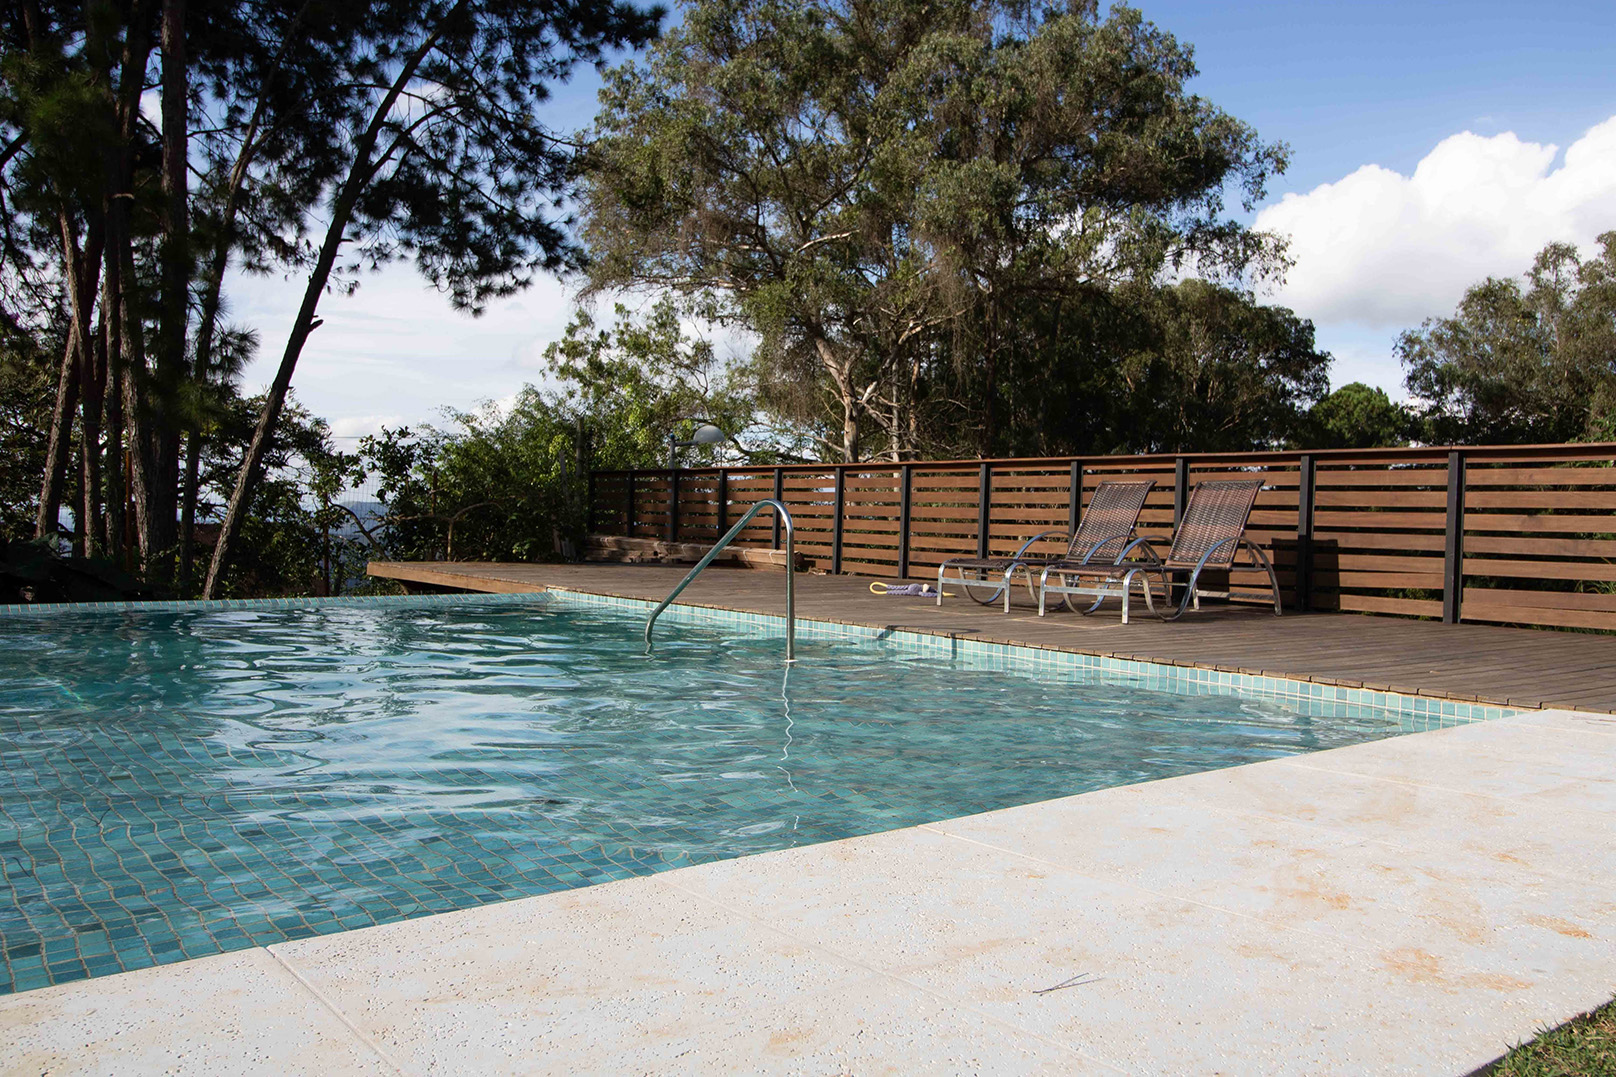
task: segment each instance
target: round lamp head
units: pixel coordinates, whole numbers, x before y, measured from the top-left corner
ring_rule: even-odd
[[[727,439],[725,433],[718,427],[710,423],[699,426],[694,432],[692,438],[692,443],[705,445],[721,443]]]

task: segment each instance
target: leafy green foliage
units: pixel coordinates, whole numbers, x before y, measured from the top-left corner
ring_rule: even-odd
[[[1309,407],[1327,392],[1330,355],[1316,349],[1312,324],[1284,308],[1258,305],[1241,292],[1190,279],[1174,287],[1153,289],[1138,304],[1144,310],[1145,340],[1120,358],[1109,409],[1113,430],[1111,442],[1121,452],[1239,451],[1271,448],[1300,439]]]
[[[1341,386],[1316,403],[1309,414],[1304,447],[1326,449],[1373,448],[1407,445],[1414,420],[1407,410],[1392,401],[1383,389],[1355,382]]]
[[[341,491],[357,478],[356,458],[334,450],[326,423],[294,402],[290,403],[270,442],[265,479],[244,522],[244,549],[225,594],[232,596],[282,596],[341,592],[345,580],[355,577],[362,550],[347,534],[348,515],[335,505]],[[242,398],[232,392],[216,405],[200,471],[199,515],[205,520],[216,520],[233,487],[236,470],[254,426],[262,397]],[[202,542],[207,543],[216,532],[217,524],[200,527]]]
[[[1276,265],[1277,246],[1222,218],[1224,188],[1234,183],[1249,205],[1284,161],[1283,149],[1260,144],[1250,128],[1183,89],[1194,68],[1187,49],[1127,8],[1114,7],[1102,20],[1093,2],[1006,4],[993,2],[700,0],[644,60],[615,69],[605,87],[583,200],[594,288],[642,285],[706,297],[718,313],[760,334],[755,370],[766,405],[816,434],[827,451],[851,460],[882,442],[895,456],[921,452],[928,424],[989,453],[1015,439],[1002,422],[1001,383],[1021,355],[1055,352],[1051,336],[1027,342],[1020,328],[1027,311],[1067,303],[1068,317],[1080,317],[1092,291],[1155,281],[1169,266],[1232,274]],[[946,401],[964,408],[936,422],[923,412]],[[947,376],[969,396],[929,392]]]
[[[51,365],[30,338],[16,335],[0,338],[0,459],[5,463],[0,469],[0,543],[32,536],[39,490],[39,477],[45,462],[49,427],[56,386]]]
[[[665,468],[669,434],[686,440],[697,422],[710,422],[731,433],[747,428],[756,409],[746,379],[717,360],[709,343],[684,333],[676,306],[664,300],[640,318],[618,306],[614,325],[601,329],[587,311],[579,311],[563,338],[546,349],[550,390],[526,386],[508,406],[450,413],[447,429],[388,430],[362,441],[356,466],[358,477],[373,477],[386,513],[369,531],[376,552],[399,559],[544,560],[560,556],[583,532],[587,473],[590,468]],[[734,443],[680,449],[683,467],[734,458],[740,447]]]
[[[1608,425],[1616,407],[1616,231],[1601,235],[1599,252],[1584,263],[1570,244],[1549,244],[1537,257],[1524,282],[1491,277],[1469,289],[1452,317],[1431,320],[1400,337],[1397,349],[1405,369],[1407,389],[1423,406],[1421,439],[1430,443],[1549,443],[1581,439]]]
[[[669,436],[687,440],[698,422],[710,422],[732,435],[753,425],[756,403],[746,377],[720,363],[710,342],[685,336],[677,306],[665,297],[640,320],[618,305],[615,327],[601,330],[587,311],[578,311],[562,339],[549,346],[545,354],[551,376],[560,383],[560,392],[550,403],[556,411],[586,425],[591,458],[598,469],[665,467]],[[684,467],[711,461],[726,449],[722,446],[690,446],[679,452]]]

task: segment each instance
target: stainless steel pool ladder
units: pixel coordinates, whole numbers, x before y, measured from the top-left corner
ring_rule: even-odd
[[[647,655],[653,650],[652,631],[657,618],[679,595],[751,521],[755,517],[766,508],[772,508],[783,527],[785,538],[786,578],[786,662],[794,662],[794,575],[795,571],[792,516],[786,506],[776,499],[764,499],[754,504],[741,518],[706,554],[648,617],[645,628],[645,639]]]

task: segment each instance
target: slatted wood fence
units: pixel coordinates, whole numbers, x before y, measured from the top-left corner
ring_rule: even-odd
[[[749,505],[764,497],[781,498],[793,511],[797,549],[824,571],[888,577],[934,577],[939,563],[949,557],[1009,554],[1034,533],[1058,531],[1034,549],[1058,552],[1098,483],[1112,477],[1151,476],[1157,482],[1140,522],[1140,533],[1167,539],[1192,487],[1205,479],[1260,476],[1264,481],[1248,534],[1272,554],[1287,605],[1293,608],[1385,613],[1468,621],[1616,631],[1616,444],[1598,444],[991,460],[598,472],[590,474],[590,529],[598,533],[696,542],[716,540]],[[767,514],[754,521],[736,542],[753,547],[779,546],[779,527]],[[1261,585],[1261,579],[1236,572],[1233,585]]]

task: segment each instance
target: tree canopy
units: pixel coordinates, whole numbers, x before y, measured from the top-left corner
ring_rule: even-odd
[[[593,288],[666,288],[705,300],[715,315],[753,329],[760,338],[755,368],[765,400],[818,429],[828,450],[847,460],[879,447],[900,456],[940,447],[924,430],[948,428],[948,448],[992,452],[1016,439],[1004,420],[1018,358],[1051,342],[1025,339],[1024,314],[1066,305],[1073,317],[1116,288],[1154,284],[1170,269],[1229,276],[1274,270],[1281,259],[1278,244],[1223,217],[1224,199],[1231,186],[1251,205],[1284,161],[1284,148],[1263,144],[1249,127],[1183,88],[1195,71],[1188,49],[1125,6],[1101,16],[1092,0],[1032,4],[904,0],[697,0],[646,57],[613,70],[602,95],[582,198]],[[969,382],[969,399],[929,390]]]
[[[654,33],[661,13],[620,0],[157,0],[74,4],[35,0],[0,12],[0,312],[4,325],[60,357],[34,528],[43,537],[56,534],[64,493],[75,486],[74,545],[122,557],[125,531],[133,532],[142,569],[154,581],[186,587],[206,433],[232,395],[224,388],[255,340],[224,322],[223,281],[231,264],[302,275],[303,298],[235,480],[204,589],[211,593],[252,508],[298,360],[329,288],[352,287],[363,269],[403,256],[468,311],[577,260],[565,215],[576,146],[544,125],[541,107],[552,84],[581,62],[599,63],[610,48],[641,44]],[[134,503],[134,527],[123,525],[126,500]],[[82,466],[73,475],[69,458],[76,444]],[[126,449],[132,488],[122,488]]]
[[[1305,441],[1307,447],[1324,449],[1375,448],[1405,445],[1416,423],[1406,408],[1392,401],[1384,389],[1359,382],[1342,385],[1317,402],[1309,413]]]
[[[1405,370],[1407,389],[1421,406],[1422,440],[1434,443],[1549,443],[1582,439],[1609,429],[1616,412],[1616,231],[1599,236],[1597,253],[1583,261],[1573,245],[1553,242],[1540,251],[1523,281],[1491,277],[1468,289],[1453,316],[1431,320],[1399,337],[1397,350]]]

